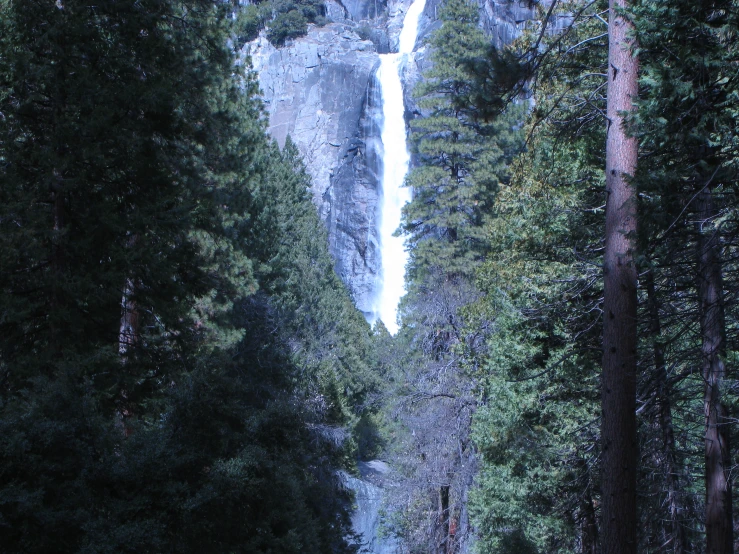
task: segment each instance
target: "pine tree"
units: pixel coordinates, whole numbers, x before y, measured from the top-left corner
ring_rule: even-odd
[[[473,438],[482,456],[478,485],[471,499],[474,525],[482,531],[479,538],[482,548],[507,552],[595,552],[599,546],[599,526],[597,522],[599,495],[597,452],[597,413],[599,321],[602,286],[598,273],[599,233],[602,220],[602,153],[589,145],[602,143],[603,129],[595,119],[579,138],[562,139],[555,123],[532,120],[524,130],[530,131],[528,152],[519,158],[510,184],[500,190],[493,219],[487,229],[491,253],[477,275],[483,298],[474,308],[474,323],[492,328],[477,373],[485,397],[473,423]],[[554,120],[571,117],[567,106],[559,105]],[[551,83],[548,97],[554,99],[561,83]],[[542,109],[551,107],[543,100]]]
[[[225,35],[212,21],[218,10],[204,4],[174,5],[156,11],[134,5],[100,6],[72,2],[56,8],[12,2],[5,7],[7,95],[4,106],[3,258],[7,267],[2,288],[4,305],[14,306],[3,321],[4,359],[21,367],[29,357],[51,368],[68,354],[114,363],[124,283],[134,283],[142,334],[139,353],[148,358],[195,343],[186,298],[201,296],[225,284],[218,271],[206,271],[204,257],[227,256],[225,251],[202,252],[198,240],[233,223],[215,213],[227,202],[236,210],[242,208],[233,170],[254,164],[251,146],[261,139],[252,82],[244,81],[248,92],[242,96],[235,82],[222,85],[231,57],[225,46]],[[253,282],[248,265],[234,250],[228,263],[238,277],[230,283],[248,289]]]
[[[446,3],[439,16],[442,25],[430,38],[432,65],[415,91],[420,98],[419,105],[428,115],[412,122],[416,167],[410,173],[406,184],[414,190],[414,198],[404,209],[402,227],[412,247],[411,254],[410,277],[432,270],[469,276],[484,254],[481,230],[492,206],[499,184],[507,179],[507,163],[521,146],[512,130],[521,114],[515,114],[489,122],[477,121],[458,107],[458,101],[469,89],[472,76],[465,68],[465,61],[481,55],[488,40],[478,25],[479,14],[476,6],[464,0],[452,0]]]
[[[473,423],[473,438],[481,453],[479,485],[471,499],[474,525],[480,530],[480,550],[507,552],[598,552],[601,546],[599,518],[600,497],[598,443],[598,384],[600,361],[602,282],[599,269],[602,263],[603,179],[605,128],[603,119],[606,51],[599,14],[604,6],[595,4],[578,14],[565,34],[545,34],[546,23],[533,28],[511,46],[510,60],[526,63],[533,48],[543,58],[534,60],[539,71],[529,83],[533,109],[524,128],[528,149],[514,161],[511,181],[500,188],[486,232],[489,254],[477,275],[483,298],[474,308],[478,322],[492,329],[483,355],[477,360],[483,398]],[[487,52],[502,61],[508,52]],[[475,111],[499,110],[494,103]],[[488,92],[500,88],[491,83]]]
[[[696,500],[703,472],[706,476],[706,548],[730,552],[731,484],[724,470],[729,466],[732,402],[721,391],[731,387],[732,334],[727,332],[736,316],[733,309],[735,243],[734,190],[736,157],[735,34],[735,3],[672,3],[644,1],[631,4],[628,16],[639,44],[641,76],[638,111],[632,105],[635,93],[610,120],[629,114],[629,133],[637,133],[641,145],[640,168],[628,181],[632,193],[638,187],[639,197],[619,206],[633,213],[639,203],[640,229],[613,235],[626,244],[615,253],[634,257],[624,266],[630,271],[629,357],[640,360],[638,377],[629,383],[628,397],[638,384],[637,404],[623,410],[623,401],[612,406],[626,418],[631,438],[616,454],[631,452],[627,480],[618,479],[614,487],[638,480],[640,510],[621,507],[610,513],[632,519],[621,528],[640,529],[640,542],[618,531],[618,539],[630,550],[687,552],[699,549],[701,505]],[[526,468],[569,459],[571,468],[582,466],[564,453],[579,444],[581,433],[597,444],[597,433],[581,419],[580,432],[559,442],[546,435],[547,422],[531,434],[532,423],[550,408],[536,405],[539,398],[557,398],[541,392],[551,381],[567,374],[568,358],[552,358],[558,347],[575,347],[581,367],[595,367],[592,352],[600,339],[585,315],[600,310],[600,278],[581,280],[602,262],[598,239],[602,205],[586,184],[599,182],[593,174],[583,176],[577,168],[590,152],[589,170],[605,164],[602,132],[594,132],[605,111],[605,78],[614,76],[604,61],[602,5],[572,5],[562,32],[546,33],[558,15],[553,4],[541,12],[542,22],[509,51],[488,50],[483,58],[467,64],[477,79],[466,98],[480,104],[465,109],[477,114],[494,114],[520,91],[530,91],[536,101],[528,144],[537,151],[521,158],[521,169],[499,193],[489,239],[494,246],[481,274],[481,287],[489,298],[480,305],[481,321],[497,316],[498,332],[492,335],[486,387],[491,399],[478,413],[477,421],[490,420],[475,431],[483,453],[481,486],[475,504],[478,525],[490,530],[482,539],[487,548],[556,550],[560,545],[545,543],[546,537],[573,538],[570,547],[592,552],[598,543],[597,507],[610,504],[587,479],[567,478],[572,486],[547,493],[544,513],[534,500],[535,481]],[[528,522],[544,522],[543,515],[555,513],[554,522],[571,522],[556,532],[541,532]],[[566,425],[573,400],[568,398],[558,410],[557,426]],[[634,413],[640,436],[640,459],[635,458]],[[583,458],[589,475],[598,473],[597,459]],[[547,459],[543,445],[560,444],[561,450]],[[705,428],[705,453],[692,439]],[[598,417],[592,402],[580,414]],[[526,460],[506,471],[502,467],[512,459]],[[618,519],[604,514],[603,531]],[[505,64],[513,64],[507,76],[495,77]],[[516,526],[495,518],[495,513],[505,514]],[[611,10],[612,17],[626,17],[622,9]],[[563,282],[573,286],[567,293],[557,289]],[[512,344],[506,341],[508,332],[520,338]],[[581,381],[574,380],[564,390],[574,390]],[[603,547],[619,547],[613,537]],[[518,524],[520,534],[505,538]],[[637,290],[636,265],[641,273]],[[567,205],[558,209],[555,198]],[[614,472],[603,469],[607,480]],[[603,448],[610,445],[604,433]]]
[[[310,199],[310,181],[297,149],[289,137],[281,153],[273,143],[270,152],[270,167],[255,193],[254,224],[249,238],[259,265],[257,270],[262,287],[273,299],[280,335],[285,343],[293,345],[294,362],[305,369],[306,394],[315,400],[327,403],[333,425],[356,424],[355,407],[363,404],[367,395],[377,386],[376,376],[372,373],[371,328],[354,306],[348,293],[335,271],[333,262],[327,250],[327,232]]]
[[[733,283],[724,283],[726,256],[730,259],[734,250],[731,216],[722,230],[715,223],[734,203],[736,172],[736,128],[735,124],[736,102],[733,91],[731,66],[736,65],[734,2],[704,4],[684,3],[642,2],[637,13],[637,29],[649,62],[643,81],[644,95],[637,118],[641,139],[650,153],[638,184],[645,193],[644,208],[649,210],[653,223],[647,231],[644,241],[652,250],[655,270],[676,282],[686,283],[684,291],[663,293],[663,303],[669,305],[679,302],[690,321],[668,321],[668,339],[683,348],[677,364],[694,364],[702,368],[704,384],[703,403],[705,414],[705,451],[703,456],[693,451],[692,456],[703,458],[705,465],[705,527],[707,552],[733,552],[731,481],[727,473],[730,462],[730,429],[724,390],[730,374],[725,364],[727,349],[725,287],[732,289]],[[676,552],[680,542],[678,533],[674,532]],[[669,25],[657,24],[660,19],[671,21]],[[696,386],[690,392],[697,395]]]
[[[604,272],[602,395],[602,532],[604,553],[635,553],[637,549],[636,480],[638,453],[636,417],[637,343],[637,270],[636,265],[637,193],[631,181],[635,174],[637,165],[637,139],[629,135],[623,114],[633,112],[638,88],[638,60],[635,53],[636,45],[631,37],[633,26],[623,11],[629,8],[629,1],[613,0],[609,3],[608,41],[609,48],[607,102],[606,177],[606,194]]]
[[[341,464],[345,449],[315,431],[317,417],[300,389],[302,375],[283,336],[274,333],[280,299],[264,277],[260,262],[286,252],[278,243],[261,252],[252,241],[260,214],[274,209],[259,192],[260,183],[281,174],[305,186],[305,179],[273,152],[267,141],[253,75],[237,72],[228,43],[230,24],[226,6],[201,1],[92,3],[74,0],[53,5],[19,0],[0,4],[0,253],[3,269],[0,276],[0,428],[0,536],[5,552],[349,552],[347,499],[333,470]],[[313,261],[328,259],[326,243],[314,228],[298,228],[296,240],[313,231]],[[313,209],[302,193],[291,213],[279,213],[272,224],[284,230],[294,213]],[[324,306],[309,305],[307,317],[328,318]],[[336,296],[346,294],[337,281],[331,281]]]

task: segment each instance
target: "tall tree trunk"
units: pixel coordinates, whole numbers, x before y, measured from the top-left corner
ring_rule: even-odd
[[[63,234],[66,223],[65,210],[65,202],[62,177],[55,169],[51,183],[53,228],[51,250],[52,286],[50,318],[50,348],[56,354],[60,354],[62,347],[57,320],[62,309],[62,293],[59,286],[63,281],[62,275],[65,265],[64,239]]]
[[[125,361],[129,351],[136,343],[138,339],[139,329],[139,316],[137,306],[133,297],[135,293],[135,287],[133,279],[127,277],[124,286],[121,303],[121,315],[119,333],[119,353],[123,360]]]
[[[449,506],[450,485],[442,485],[439,490],[439,518],[441,529],[441,540],[439,550],[440,554],[447,554],[448,550],[449,534],[449,517],[450,513]]]
[[[598,554],[598,530],[595,511],[592,498],[590,487],[588,486],[580,498],[579,514],[581,533],[581,554]]]
[[[120,322],[118,347],[121,363],[126,364],[130,350],[134,347],[138,340],[139,332],[139,316],[137,304],[133,298],[135,291],[135,281],[131,278],[127,278],[125,282],[122,296],[121,307],[122,312]],[[125,388],[120,391],[117,402],[118,419],[121,430],[124,436],[127,437],[131,434],[131,427],[127,425],[127,421],[133,414],[128,396],[128,392]]]
[[[635,173],[637,162],[637,141],[626,133],[622,114],[633,110],[633,102],[637,94],[638,60],[632,55],[633,43],[629,36],[633,26],[619,12],[628,7],[627,0],[610,0],[609,25],[609,45],[607,106],[608,124],[606,151],[606,218],[604,264],[604,310],[602,394],[602,542],[604,554],[633,554],[637,547],[636,474],[638,454],[635,411],[636,403],[637,331],[637,273],[634,260],[636,244],[636,193],[629,180]]]
[[[458,527],[455,536],[455,540],[458,550],[461,554],[465,554],[468,550],[468,545],[470,542],[470,528],[468,504],[469,500],[469,491],[472,486],[473,482],[475,462],[474,454],[469,454],[464,465],[467,473],[461,494],[460,505],[460,511]]]
[[[135,300],[136,288],[136,280],[129,276],[125,281],[122,294],[118,346],[119,355],[122,363],[126,364],[129,354],[139,340],[140,326],[139,309]],[[128,392],[125,388],[120,391],[118,401],[118,415],[120,426],[124,436],[128,437],[131,433],[131,428],[126,422],[134,413],[128,397]],[[138,234],[131,234],[126,245],[129,249],[134,248],[138,240]]]
[[[653,270],[649,269],[645,275],[648,303],[650,330],[652,341],[654,362],[656,403],[658,412],[658,423],[662,441],[661,463],[667,491],[667,505],[669,510],[670,522],[669,542],[674,554],[685,554],[689,551],[684,528],[681,522],[684,509],[680,498],[678,478],[678,468],[671,408],[671,403],[664,350],[660,342],[661,328],[659,313],[659,304],[656,294]]]
[[[139,313],[138,308],[134,299],[136,286],[134,279],[129,277],[125,281],[122,295],[121,306],[121,317],[120,321],[118,346],[119,354],[124,362],[131,348],[137,343],[139,335]],[[127,241],[126,247],[130,249],[134,248],[138,240],[138,234],[132,234]]]
[[[729,434],[729,426],[721,399],[721,388],[726,372],[724,364],[725,352],[725,325],[720,247],[718,233],[712,223],[716,215],[711,188],[705,187],[698,197],[699,237],[698,248],[698,288],[700,308],[703,365],[702,372],[705,385],[704,403],[705,425],[705,464],[706,504],[705,508],[706,554],[729,554],[733,552],[732,493],[730,475],[731,464]]]

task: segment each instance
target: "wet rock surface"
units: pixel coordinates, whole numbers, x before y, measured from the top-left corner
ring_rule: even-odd
[[[360,538],[361,542],[360,554],[396,554],[399,550],[399,545],[397,541],[383,532],[380,513],[383,499],[383,488],[388,481],[390,473],[390,469],[387,463],[377,460],[366,462],[358,462],[361,478],[354,477],[347,474],[342,474],[342,478],[346,487],[354,492],[355,502],[355,508],[352,518],[352,525],[354,530]]]

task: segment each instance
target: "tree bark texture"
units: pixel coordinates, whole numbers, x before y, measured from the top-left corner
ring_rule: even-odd
[[[730,475],[731,464],[729,434],[730,430],[721,398],[721,390],[726,374],[724,362],[726,345],[720,246],[718,234],[711,221],[716,217],[711,188],[705,187],[698,197],[698,229],[699,235],[698,250],[698,286],[700,309],[703,366],[702,375],[705,383],[704,404],[705,426],[705,478],[706,494],[705,521],[707,554],[731,554],[733,550],[733,532],[732,493]]]
[[[125,279],[121,302],[121,313],[118,343],[118,352],[122,363],[126,364],[129,355],[139,340],[140,330],[140,312],[135,298],[136,290],[136,281],[130,277]],[[118,402],[118,414],[120,426],[124,436],[128,437],[132,431],[131,427],[126,422],[134,413],[128,398],[128,391],[124,389],[120,391]],[[129,237],[126,246],[133,249],[138,241],[138,235],[134,234]]]
[[[129,351],[136,343],[138,339],[139,327],[139,315],[135,300],[133,298],[135,291],[135,286],[132,278],[127,278],[124,285],[121,303],[121,316],[119,334],[119,355],[125,360]]]
[[[579,512],[581,540],[581,554],[598,554],[598,531],[595,511],[589,487],[582,496],[580,500]]]
[[[608,127],[606,147],[606,218],[604,264],[604,311],[602,389],[602,544],[604,554],[635,554],[637,545],[636,474],[638,454],[636,425],[637,307],[637,274],[634,258],[636,246],[636,193],[630,181],[635,172],[637,163],[637,140],[626,133],[623,113],[632,111],[637,92],[638,60],[632,53],[634,45],[630,35],[633,26],[620,13],[629,6],[627,0],[611,0],[609,15],[609,45],[607,105]]]
[[[459,524],[455,536],[455,542],[458,551],[462,553],[469,551],[467,546],[470,541],[471,525],[470,527],[468,506],[469,498],[469,491],[473,483],[474,471],[468,471],[467,476],[461,496],[460,507]],[[465,465],[469,468],[474,467],[474,454],[470,454],[467,458]]]
[[[51,350],[57,355],[61,353],[62,347],[60,340],[60,331],[56,320],[59,312],[63,310],[63,303],[61,287],[65,265],[64,232],[66,224],[65,209],[65,199],[62,179],[58,172],[54,170],[51,186],[52,205],[53,217],[51,253],[52,280],[50,330],[50,342]]]
[[[450,485],[442,485],[439,490],[439,520],[441,527],[441,531],[442,537],[439,550],[440,554],[448,554],[449,540],[449,520],[450,512],[449,507]]]

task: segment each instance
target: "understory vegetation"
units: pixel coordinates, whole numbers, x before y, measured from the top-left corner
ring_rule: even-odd
[[[328,23],[325,7],[322,0],[261,0],[239,7],[236,13],[236,27],[235,31],[239,45],[257,38],[261,30],[267,28],[267,39],[276,46],[282,46],[286,40],[304,36],[307,32],[307,25],[311,23],[321,26]]]

